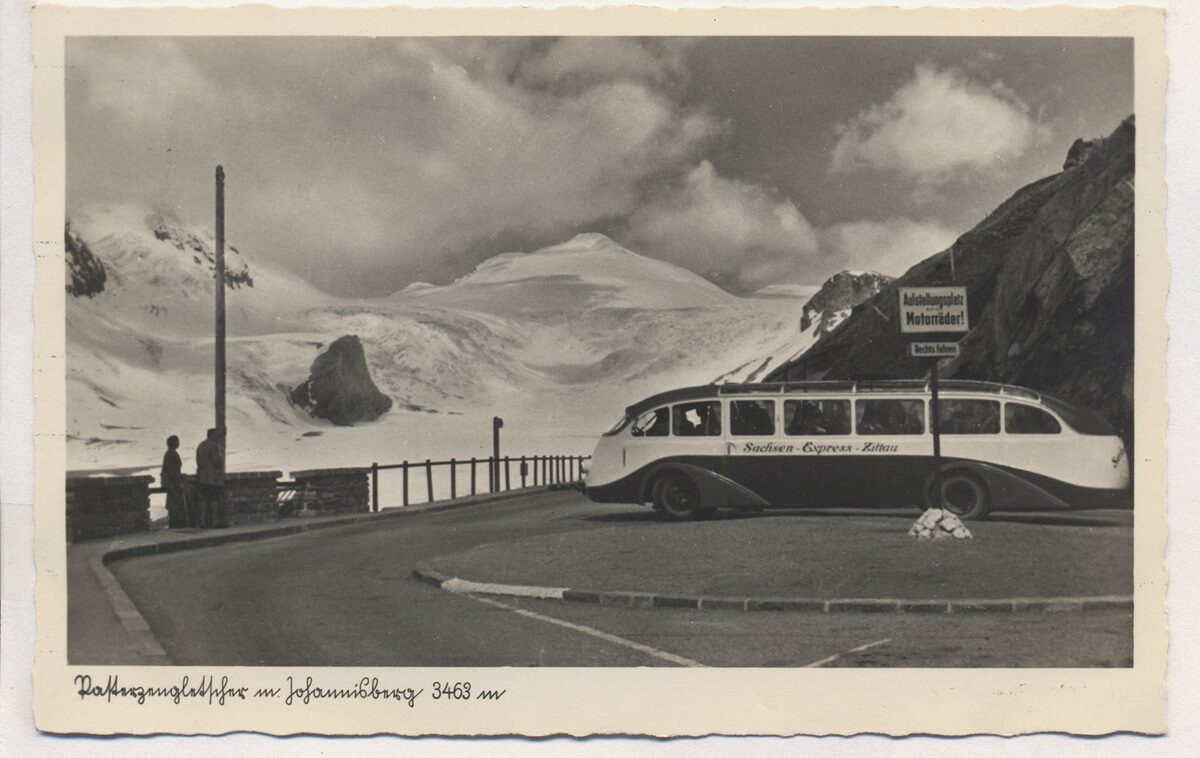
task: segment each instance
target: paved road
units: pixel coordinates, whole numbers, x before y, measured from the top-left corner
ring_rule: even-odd
[[[1122,612],[983,614],[956,615],[747,613],[668,609],[628,609],[551,601],[477,598],[449,593],[412,580],[410,571],[420,562],[475,546],[539,533],[586,530],[610,526],[613,507],[593,505],[574,492],[562,492],[376,524],[118,562],[111,567],[148,620],[159,641],[177,663],[198,665],[431,666],[639,666],[668,665],[743,666],[1123,666],[1132,662],[1132,619]]]

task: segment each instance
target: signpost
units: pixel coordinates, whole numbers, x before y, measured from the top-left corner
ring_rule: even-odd
[[[499,492],[501,484],[500,481],[500,429],[503,428],[503,420],[499,417],[493,417],[492,423],[493,437],[493,461],[491,477],[491,492]]]
[[[899,326],[901,334],[964,333],[969,330],[966,287],[946,287],[899,288]],[[942,358],[959,356],[958,342],[914,342],[909,343],[908,356],[930,359],[931,429],[933,440],[934,468],[932,480],[933,492],[939,506],[941,505],[940,478],[941,459],[939,387],[938,382],[938,361]]]

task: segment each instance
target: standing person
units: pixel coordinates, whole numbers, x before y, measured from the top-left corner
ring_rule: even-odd
[[[160,483],[166,494],[166,505],[168,516],[168,528],[174,529],[188,526],[189,517],[187,513],[183,490],[182,467],[181,457],[177,451],[180,443],[179,437],[172,435],[167,438],[166,443],[168,448],[163,457],[160,475]]]
[[[224,460],[220,431],[214,428],[209,428],[205,440],[201,442],[196,451],[197,464],[196,483],[201,506],[200,527],[225,527],[223,508],[223,490],[225,481]]]

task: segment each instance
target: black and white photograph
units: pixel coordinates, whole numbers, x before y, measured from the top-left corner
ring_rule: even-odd
[[[1147,438],[1138,390],[1160,393],[1161,375],[1135,372],[1138,354],[1164,348],[1138,325],[1160,307],[1137,292],[1146,263],[1138,246],[1140,131],[1133,34],[943,34],[404,34],[69,34],[62,39],[62,409],[64,469],[58,552],[65,551],[64,659],[80,706],[137,696],[140,669],[188,672],[182,697],[238,696],[225,672],[279,672],[282,699],[393,699],[401,709],[428,698],[502,704],[512,689],[479,669],[706,669],[1133,670],[1158,633],[1136,625],[1135,529],[1164,506],[1134,498],[1141,477],[1159,478],[1161,428]],[[287,671],[436,669],[437,681],[385,682]]]

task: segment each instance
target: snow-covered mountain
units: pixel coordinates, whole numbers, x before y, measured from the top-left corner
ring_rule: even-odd
[[[794,344],[803,300],[783,293],[768,297],[736,297],[682,268],[636,254],[601,235],[587,234],[536,252],[496,255],[453,283],[439,286],[416,283],[389,297],[358,300],[327,296],[283,269],[239,251],[235,244],[227,246],[229,456],[231,468],[273,467],[289,470],[316,465],[363,465],[371,462],[486,453],[492,414],[505,417],[505,442],[511,452],[589,452],[596,436],[633,400],[671,387],[705,382],[735,366]],[[86,249],[105,274],[104,288],[90,295],[67,294],[68,465],[76,470],[153,464],[167,434],[179,434],[188,450],[212,423],[212,235],[164,213],[129,206],[87,207],[71,214],[72,248]],[[335,427],[290,404],[287,394],[306,379],[315,357],[343,334],[360,337],[372,379],[394,405],[378,422],[352,427]]]

